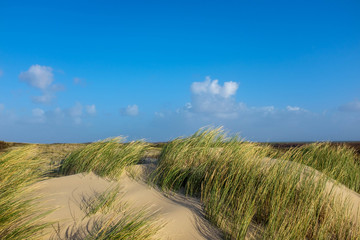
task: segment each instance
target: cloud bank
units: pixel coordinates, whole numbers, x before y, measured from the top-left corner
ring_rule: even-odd
[[[319,112],[309,111],[306,107],[284,103],[283,107],[274,106],[271,102],[258,106],[252,106],[246,103],[238,93],[240,85],[238,82],[230,81],[221,82],[207,77],[201,82],[193,82],[189,87],[190,99],[177,109],[169,109],[162,111],[155,109],[153,115],[145,111],[140,114],[138,104],[131,104],[120,109],[121,115],[130,117],[117,117],[108,113],[98,113],[98,105],[76,102],[66,107],[55,107],[49,106],[33,107],[26,111],[17,111],[4,104],[0,103],[0,131],[4,139],[16,141],[59,142],[86,142],[117,135],[126,135],[133,139],[145,138],[150,141],[167,141],[176,137],[190,135],[203,126],[223,126],[232,133],[237,133],[249,140],[256,141],[308,141],[337,140],[359,140],[360,132],[360,101],[356,100],[337,106],[332,106]],[[21,77],[31,87],[44,93],[39,101],[44,102],[51,101],[46,97],[52,97],[51,93],[60,89],[59,85],[54,84],[51,68],[39,66]],[[113,108],[114,113],[119,110]],[[45,94],[50,91],[50,96]]]
[[[347,116],[340,111],[356,112],[360,110],[360,101],[355,101],[341,106],[338,111],[326,111],[319,113],[310,111],[300,106],[287,105],[286,107],[280,108],[272,105],[258,106],[249,106],[243,102],[235,99],[242,97],[237,95],[239,84],[235,82],[225,82],[221,85],[218,80],[212,80],[208,77],[202,82],[195,82],[191,84],[191,101],[175,111],[171,111],[155,112],[154,118],[155,118],[153,129],[160,128],[165,129],[164,132],[168,132],[168,138],[190,134],[199,128],[207,125],[214,126],[222,125],[232,132],[236,132],[251,140],[258,141],[302,141],[352,139],[357,139],[360,135],[360,125],[355,123],[360,121],[360,117],[355,115]],[[170,132],[175,133],[170,136]]]

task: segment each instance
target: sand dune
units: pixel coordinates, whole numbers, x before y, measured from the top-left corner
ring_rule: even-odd
[[[91,228],[91,221],[84,222],[85,213],[80,208],[81,201],[84,201],[84,195],[88,198],[94,196],[118,185],[122,203],[126,202],[133,210],[138,211],[146,207],[148,211],[155,213],[158,221],[165,224],[155,237],[159,239],[222,239],[222,235],[220,231],[206,220],[204,216],[202,207],[198,199],[186,197],[184,195],[172,193],[165,194],[161,191],[152,187],[145,183],[146,179],[150,172],[154,169],[155,165],[153,161],[145,161],[144,163],[129,167],[124,172],[119,181],[110,181],[100,177],[92,173],[86,174],[79,174],[45,180],[37,184],[36,196],[43,196],[40,200],[43,207],[48,208],[56,208],[56,210],[47,216],[43,221],[54,222],[53,227],[48,229],[43,239],[80,239],[83,237],[74,235],[78,228],[84,227]],[[350,206],[350,210],[355,221],[359,221],[360,198],[359,194],[334,181],[329,180],[326,185],[327,191],[331,191],[342,204],[346,201]],[[278,160],[266,158],[262,160],[265,166],[269,166],[280,161]],[[314,170],[312,168],[305,166],[303,176]],[[321,172],[314,171],[317,176],[323,175]],[[291,166],[298,165],[298,163],[288,162]],[[248,238],[253,238],[251,235],[252,230],[249,230]],[[58,236],[55,234],[57,229],[59,231]]]
[[[52,208],[58,208],[44,219],[46,221],[55,221],[54,229],[48,229],[44,239],[58,239],[54,230],[60,227],[60,236],[64,239],[69,239],[71,235],[70,232],[74,232],[74,222],[78,224],[85,215],[80,208],[80,203],[84,196],[90,197],[103,192],[119,183],[120,189],[121,201],[126,201],[132,209],[139,210],[146,207],[152,212],[156,212],[156,216],[161,223],[165,223],[164,227],[160,230],[155,237],[161,239],[221,239],[221,233],[204,218],[200,202],[197,199],[189,198],[179,194],[172,194],[168,196],[161,192],[149,186],[140,180],[134,180],[124,173],[119,182],[109,181],[90,173],[85,175],[79,174],[45,180],[37,185],[38,189],[36,193],[42,195],[42,206]],[[137,166],[135,170],[143,170],[141,166]]]

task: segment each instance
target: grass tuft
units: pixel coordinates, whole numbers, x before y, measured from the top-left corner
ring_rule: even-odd
[[[278,154],[279,158],[297,162],[310,166],[322,172],[331,178],[336,180],[353,190],[360,193],[360,159],[355,149],[344,144],[335,146],[330,143],[315,143],[302,146],[301,147],[293,148],[283,154]]]
[[[35,199],[29,197],[29,194],[32,190],[32,184],[42,179],[38,170],[41,164],[41,162],[34,157],[37,153],[37,148],[33,146],[29,146],[25,147],[20,147],[2,154],[0,157],[0,239],[37,239],[42,235],[41,231],[49,224],[41,224],[36,222],[47,213],[41,213],[36,209],[37,205]]]
[[[89,144],[82,148],[70,154],[63,162],[60,168],[60,173],[67,175],[78,173],[93,171],[96,174],[103,177],[108,177],[112,179],[116,179],[120,177],[122,171],[125,167],[139,162],[150,145],[142,141],[137,141],[126,143],[121,143],[125,140],[119,137],[119,138],[108,139],[103,141],[96,142]]]
[[[95,196],[89,197],[84,196],[80,204],[80,209],[85,213],[85,217],[90,217],[88,216],[94,215],[99,212],[106,214],[107,213],[112,210],[117,201],[119,192],[119,186],[114,187],[110,189],[99,194],[95,194]]]
[[[145,211],[137,211],[135,212],[129,211],[120,216],[119,213],[113,215],[109,215],[103,218],[98,218],[94,224],[93,228],[89,233],[84,239],[89,240],[105,240],[109,239],[124,240],[142,240],[153,239],[154,236],[160,228],[157,223],[150,214]]]
[[[250,233],[251,225],[256,225],[260,236],[265,239],[355,239],[360,233],[358,224],[353,223],[344,204],[335,204],[336,200],[326,188],[327,177],[301,164],[292,164],[288,161],[272,160],[266,156],[276,156],[276,151],[269,146],[261,146],[255,143],[246,142],[237,137],[228,138],[221,127],[214,129],[201,129],[193,135],[187,138],[177,139],[167,144],[161,153],[158,166],[151,179],[163,188],[177,190],[184,188],[188,194],[200,196],[209,219],[222,229],[230,239],[243,239]]]

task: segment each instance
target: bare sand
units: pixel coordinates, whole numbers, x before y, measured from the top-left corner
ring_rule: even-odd
[[[127,203],[129,207],[135,210],[140,210],[145,207],[152,212],[156,212],[155,218],[165,225],[159,230],[154,239],[222,239],[222,235],[220,231],[206,220],[204,216],[202,207],[199,200],[179,194],[166,194],[150,186],[140,179],[144,177],[142,174],[147,172],[146,166],[135,166],[131,171],[132,175],[135,175],[136,180],[124,172],[121,178],[118,182],[106,180],[92,173],[86,174],[79,174],[45,180],[37,184],[36,194],[43,196],[41,199],[41,206],[48,208],[56,208],[56,210],[47,216],[43,221],[50,222],[54,222],[53,229],[47,229],[46,234],[43,239],[75,239],[81,239],[82,238],[73,234],[83,224],[79,224],[86,214],[80,209],[80,203],[84,200],[84,196],[90,197],[103,192],[110,188],[119,184],[119,189],[121,200]],[[55,233],[60,229],[59,234]]]

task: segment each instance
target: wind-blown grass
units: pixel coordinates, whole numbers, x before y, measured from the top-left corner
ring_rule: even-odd
[[[142,240],[153,239],[153,237],[160,228],[154,221],[151,216],[144,211],[138,212],[128,212],[124,215],[120,217],[117,215],[113,218],[108,216],[106,219],[99,219],[94,225],[94,227],[88,235],[83,239],[90,240],[106,240],[111,239],[122,240]]]
[[[257,157],[263,158],[276,152],[269,146],[261,146],[257,144],[243,141],[237,136],[231,138],[227,138],[221,127],[215,129],[201,129],[188,138],[179,138],[172,141],[165,145],[159,157],[159,166],[153,175],[153,180],[157,182],[160,186],[177,190],[186,185],[186,190],[191,194],[200,193],[200,183],[204,180],[205,174],[210,164],[211,159],[218,158],[230,160],[237,154],[242,154],[243,158],[247,158],[251,159]]]
[[[41,234],[41,230],[48,226],[47,224],[40,224],[36,222],[46,213],[40,213],[36,207],[36,201],[28,196],[29,193],[32,189],[31,185],[41,179],[40,174],[38,170],[41,164],[38,159],[34,158],[36,154],[36,148],[33,146],[28,146],[15,149],[0,155],[0,239],[38,239]]]
[[[83,196],[82,200],[80,203],[80,209],[85,213],[85,217],[92,216],[90,215],[94,215],[99,212],[100,212],[105,214],[112,210],[117,201],[119,193],[119,186],[116,186],[116,187],[108,189],[102,193],[98,193],[93,196],[94,197],[89,197]]]
[[[139,211],[129,210],[129,206],[120,200],[121,199],[118,195],[119,189],[116,187],[101,194],[90,200],[90,204],[84,210],[89,213],[89,209],[92,215],[100,212],[107,215],[97,218],[98,225],[95,223],[93,228],[87,236],[86,239],[95,239],[99,240],[116,239],[135,239],[133,240],[151,239],[162,226],[156,221],[155,216],[150,214],[144,209]]]
[[[88,172],[92,171],[96,174],[103,177],[108,177],[116,180],[121,174],[124,167],[134,164],[139,162],[143,156],[149,145],[142,141],[136,141],[128,143],[122,143],[123,138],[115,138],[113,139],[109,139],[102,141],[89,144],[83,148],[72,153],[64,160],[60,169],[60,173],[67,175],[77,173]]]
[[[328,143],[314,143],[291,149],[283,154],[278,154],[279,158],[298,162],[312,167],[322,172],[328,176],[338,181],[356,192],[360,193],[360,159],[355,149],[345,145],[346,144],[335,146]]]
[[[355,239],[360,233],[358,225],[354,224],[346,214],[345,206],[334,203],[334,199],[325,188],[327,178],[312,171],[305,172],[304,165],[298,164],[291,164],[287,161],[279,161],[264,158],[275,155],[275,150],[268,146],[263,147],[253,143],[241,141],[238,137],[227,138],[222,128],[214,129],[200,130],[190,137],[182,139],[176,139],[165,146],[160,156],[159,165],[153,176],[153,180],[163,188],[178,190],[184,186],[188,194],[201,196],[208,217],[226,233],[229,238],[242,239],[248,234],[251,224],[256,224],[261,229],[258,233],[263,239]]]

